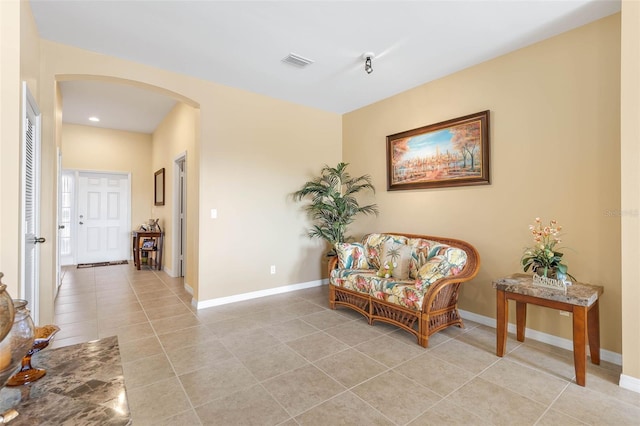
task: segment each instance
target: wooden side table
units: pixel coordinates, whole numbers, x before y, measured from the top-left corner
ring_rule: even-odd
[[[163,242],[164,233],[161,231],[148,231],[134,230],[132,233],[132,247],[134,264],[138,270],[140,270],[141,264],[140,254],[143,249],[141,246],[142,242],[147,239],[152,239],[156,240],[154,252],[156,253],[156,270],[162,270],[162,264]]]
[[[574,283],[567,288],[567,293],[534,285],[531,275],[523,274],[514,274],[494,281],[493,286],[497,291],[497,356],[502,357],[506,350],[508,318],[508,300],[514,300],[516,304],[516,318],[517,340],[523,342],[525,337],[526,309],[527,303],[566,311],[573,313],[573,342],[574,362],[577,384],[585,387],[586,379],[586,344],[588,340],[592,364],[600,365],[599,301],[599,297],[604,291],[604,287],[580,283]]]

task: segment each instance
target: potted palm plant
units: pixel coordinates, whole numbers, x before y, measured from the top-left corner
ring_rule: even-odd
[[[326,240],[330,244],[331,248],[328,255],[334,254],[334,244],[346,241],[350,238],[346,235],[348,225],[354,221],[355,216],[361,213],[366,215],[371,214],[378,215],[378,208],[376,204],[361,206],[355,196],[359,192],[368,190],[376,193],[369,174],[353,178],[346,170],[348,163],[341,162],[335,167],[330,167],[326,165],[322,168],[320,176],[304,184],[300,190],[296,191],[293,195],[294,201],[301,201],[306,198],[310,198],[310,202],[305,208],[314,223],[307,235],[311,238],[318,238]]]

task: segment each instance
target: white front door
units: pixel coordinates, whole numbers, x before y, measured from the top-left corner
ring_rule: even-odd
[[[115,174],[88,172],[80,172],[78,180],[78,206],[77,213],[78,245],[77,260],[78,264],[125,260],[129,258],[130,227],[129,212],[129,176],[125,174]]]
[[[41,114],[25,82],[23,84],[22,166],[22,189],[23,237],[22,245],[23,251],[23,279],[21,287],[22,298],[28,301],[32,318],[36,324],[38,323],[39,309],[39,253],[38,244],[46,241],[39,236],[40,213],[40,130]]]

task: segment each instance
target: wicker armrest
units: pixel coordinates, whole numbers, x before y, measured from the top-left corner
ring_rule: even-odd
[[[338,256],[332,256],[329,258],[328,267],[329,276],[331,276],[331,271],[338,268]]]

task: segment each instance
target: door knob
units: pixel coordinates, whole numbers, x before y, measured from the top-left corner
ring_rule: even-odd
[[[83,222],[81,221],[78,223],[81,225],[83,225]]]
[[[60,225],[59,224],[58,229],[65,229],[65,225]]]
[[[47,240],[43,237],[35,237],[34,240],[34,244],[39,243],[45,243],[46,241]]]

